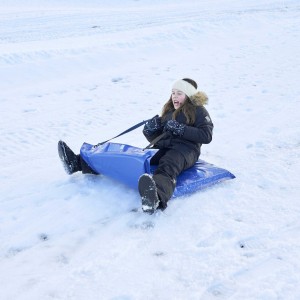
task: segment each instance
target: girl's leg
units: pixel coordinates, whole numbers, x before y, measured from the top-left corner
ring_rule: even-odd
[[[159,209],[166,209],[168,200],[172,197],[174,190],[176,186],[176,178],[184,169],[188,168],[186,161],[183,155],[179,152],[171,149],[167,151],[161,156],[159,160],[158,167],[153,174],[153,178],[155,182],[160,202]]]
[[[158,165],[161,157],[169,150],[167,149],[161,149],[157,151],[151,159],[150,161],[150,165]]]
[[[100,175],[92,169],[91,168],[84,160],[81,156],[80,154],[76,155],[79,157],[80,163],[80,167],[83,174],[89,174]]]
[[[64,168],[66,172],[70,175],[76,172],[81,171],[85,174],[98,174],[89,167],[87,163],[83,160],[79,153],[77,156],[68,146],[65,142],[59,140],[58,145],[58,153],[61,160]]]

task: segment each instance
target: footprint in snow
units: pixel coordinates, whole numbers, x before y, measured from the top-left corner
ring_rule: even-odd
[[[235,289],[230,286],[230,284],[220,283],[216,283],[212,285],[211,285],[204,293],[200,299],[201,300],[219,299],[227,299],[232,296],[235,292]]]
[[[39,236],[39,238],[41,241],[45,241],[49,240],[49,236],[47,234],[43,233],[42,232]]]
[[[239,247],[242,249],[260,249],[264,248],[264,245],[260,238],[254,237],[250,237],[239,241]]]
[[[121,77],[115,77],[114,79],[113,77],[111,81],[114,83],[117,83],[122,81],[124,79]]]
[[[5,256],[7,258],[13,257],[20,253],[24,250],[25,250],[25,248],[17,247],[11,247],[7,252]]]
[[[145,230],[149,230],[154,228],[155,227],[155,223],[151,221],[144,221],[140,223],[137,223],[130,225],[131,228]]]

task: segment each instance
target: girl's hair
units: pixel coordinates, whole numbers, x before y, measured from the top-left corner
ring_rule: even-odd
[[[180,112],[183,112],[187,120],[187,124],[188,124],[192,125],[195,121],[195,106],[192,102],[188,96],[186,96],[186,99],[184,103],[181,107],[174,111],[172,115],[172,119],[175,120],[177,116]],[[174,108],[172,100],[172,96],[170,96],[169,100],[166,102],[162,110],[162,119],[164,119],[167,113],[174,110]],[[182,79],[195,87],[197,90],[197,84],[194,80],[187,78]]]

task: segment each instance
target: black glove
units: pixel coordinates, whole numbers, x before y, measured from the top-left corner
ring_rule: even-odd
[[[145,124],[143,131],[146,135],[151,135],[162,127],[161,121],[161,117],[160,117],[157,115],[155,116]]]
[[[185,129],[186,125],[178,122],[175,120],[168,120],[164,128],[164,131],[170,132],[174,135],[179,136],[183,136]]]

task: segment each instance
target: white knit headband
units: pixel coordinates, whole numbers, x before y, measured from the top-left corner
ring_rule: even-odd
[[[197,90],[193,85],[186,81],[181,79],[182,80],[177,80],[177,81],[173,83],[172,89],[176,89],[181,91],[185,93],[188,97],[190,97],[198,92],[197,91]]]

